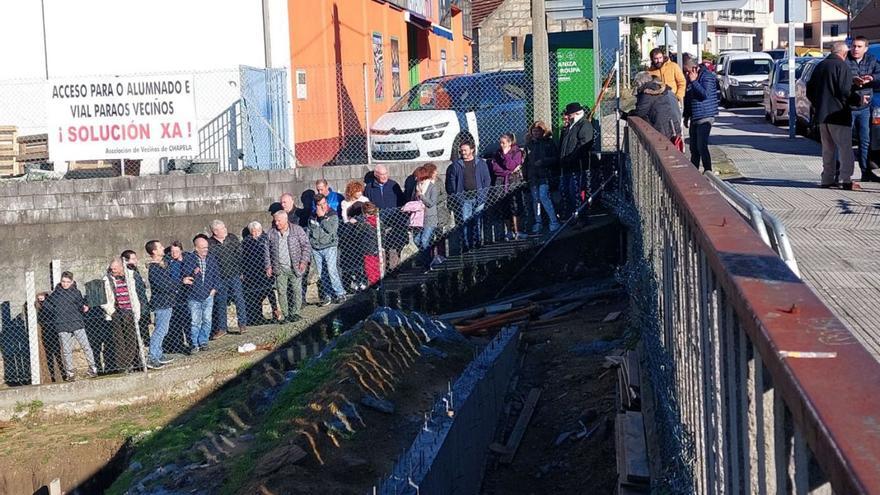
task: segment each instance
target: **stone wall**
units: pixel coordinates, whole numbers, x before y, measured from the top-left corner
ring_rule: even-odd
[[[532,33],[531,12],[531,0],[506,0],[479,25],[477,38],[478,42],[477,50],[480,71],[487,72],[501,70],[521,70],[525,67],[523,61],[505,61],[504,50],[505,37],[515,36],[524,41],[525,37]],[[547,26],[548,32],[575,31],[588,29],[589,23],[584,20],[557,21],[548,19]]]
[[[324,177],[335,191],[343,191],[349,180],[363,180],[369,169],[361,165],[270,171],[252,171],[197,175],[168,175],[34,182],[9,182],[0,184],[0,252],[5,254],[0,264],[0,306],[3,326],[20,313],[25,299],[25,271],[35,271],[37,292],[50,289],[50,261],[56,259],[61,260],[62,270],[72,270],[82,289],[85,281],[100,278],[112,258],[126,249],[134,249],[142,259],[144,242],[155,238],[165,243],[178,238],[188,250],[193,235],[207,230],[211,220],[218,218],[226,222],[231,232],[238,234],[250,221],[257,220],[266,225],[272,220],[266,209],[285,192],[292,192],[298,199],[302,192],[313,187],[316,179]],[[391,177],[401,183],[416,165],[410,164],[393,164],[388,166]],[[445,171],[446,164],[440,164],[440,170]]]

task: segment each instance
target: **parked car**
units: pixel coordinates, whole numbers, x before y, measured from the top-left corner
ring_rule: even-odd
[[[800,77],[797,79],[795,88],[796,122],[797,128],[807,135],[818,137],[818,124],[814,121],[812,107],[806,95],[806,87],[816,66],[823,59],[819,58],[812,58],[802,64]]]
[[[527,80],[524,71],[502,71],[502,72],[446,76],[426,80],[414,87],[400,98],[371,128],[371,151],[374,161],[443,161],[453,159],[457,156],[459,144],[463,139],[472,138],[478,145],[478,155],[489,155],[497,149],[500,136],[506,132],[514,132],[519,140],[523,139],[527,128],[526,115]]]
[[[768,81],[773,63],[773,59],[768,54],[761,52],[752,52],[748,53],[730,53],[723,56],[723,65],[719,65],[717,72],[719,80],[719,88],[722,104],[726,107],[752,103],[758,103],[762,101],[764,92],[762,86]]]
[[[764,98],[763,103],[766,119],[775,125],[780,121],[787,121],[789,117],[788,113],[789,101],[789,68],[788,59],[776,61],[773,67],[768,84],[764,86]],[[809,57],[795,58],[795,81],[799,80],[804,63],[813,59]]]

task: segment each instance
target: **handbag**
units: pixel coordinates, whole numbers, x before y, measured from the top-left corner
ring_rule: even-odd
[[[408,235],[408,241],[406,245],[401,249],[400,254],[400,259],[401,263],[407,259],[419,253],[420,249],[414,242],[413,232],[409,230]]]
[[[675,147],[678,151],[683,153],[684,151],[684,141],[682,136],[681,135],[677,135],[672,138],[672,141]]]

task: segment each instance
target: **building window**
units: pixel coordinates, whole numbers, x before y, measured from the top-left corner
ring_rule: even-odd
[[[839,36],[840,34],[840,26],[837,24],[832,24],[830,27],[830,36],[835,37]]]
[[[307,99],[307,86],[306,71],[298,69],[296,72],[296,93],[297,99],[302,100]]]
[[[445,28],[452,29],[452,0],[439,0],[439,9],[440,25]]]
[[[804,27],[804,39],[812,39],[813,37],[813,28],[812,24],[805,24]]]
[[[515,61],[521,61],[523,56],[523,46],[524,38],[517,36],[506,36],[503,38],[504,42],[504,59],[506,62]]]

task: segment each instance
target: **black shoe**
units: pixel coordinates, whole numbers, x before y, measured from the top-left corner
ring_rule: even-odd
[[[75,375],[71,375],[63,377],[63,381],[66,382],[75,382],[76,380],[76,379]]]
[[[877,176],[872,170],[867,170],[862,172],[860,180],[862,182],[880,182],[880,176]]]
[[[317,306],[322,307],[324,307],[329,305],[333,302],[332,301],[330,298],[327,298],[323,299],[317,303]]]
[[[209,349],[208,344],[205,344],[201,346],[200,345],[199,350],[202,352],[208,351]]]
[[[347,296],[345,295],[340,295],[342,296],[337,296],[332,299],[332,304],[342,304],[347,300]]]
[[[832,183],[830,184],[820,184],[820,186],[819,187],[824,189],[839,188],[841,184],[837,183]]]
[[[862,189],[861,185],[856,182],[850,182],[846,183],[843,183],[840,187],[844,190],[853,191],[857,191],[862,190]]]
[[[296,323],[302,321],[303,319],[300,315],[296,314],[295,314],[288,316],[288,317],[286,321],[290,323]]]

